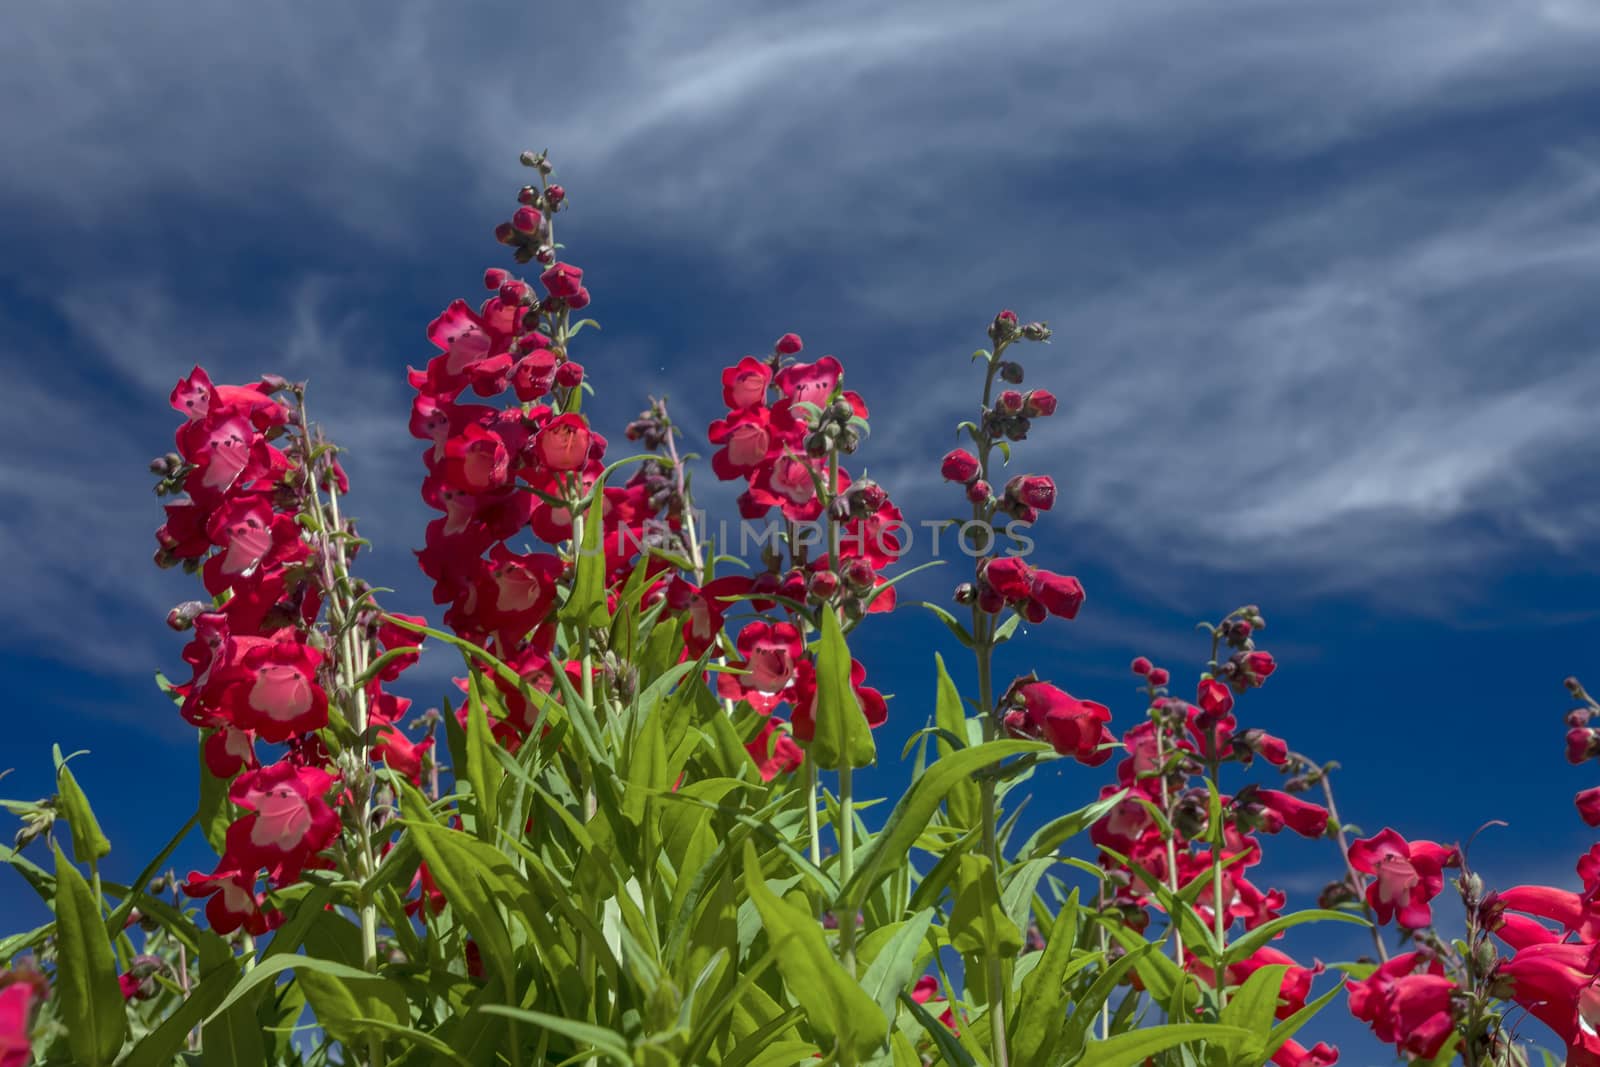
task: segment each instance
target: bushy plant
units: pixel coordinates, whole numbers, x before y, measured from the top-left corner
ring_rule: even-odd
[[[1079,614],[1085,590],[1022,551],[1056,499],[1051,477],[1027,472],[1030,424],[1057,416],[1052,392],[1021,386],[1049,327],[1001,311],[972,363],[981,398],[939,470],[951,486],[946,546],[964,568],[949,606],[899,603],[908,525],[886,488],[849,470],[869,441],[869,408],[832,355],[808,362],[794,333],[721,372],[726,414],[707,427],[712,475],[740,487],[737,514],[762,534],[749,560],[715,538],[694,500],[686,435],[658,400],[625,429],[640,453],[619,460],[582,411],[594,383],[575,357],[591,296],[552,232],[566,199],[544,155],[523,156],[536,178],[496,235],[537,280],[490,268],[480,304],[456,300],[427,329],[436,353],[410,376],[424,500],[437,512],[416,552],[439,618],[391,614],[357,572],[365,542],[348,516],[339,452],[311,419],[306,385],[275,378],[219,386],[197,367],[173,390],[177,447],[151,466],[166,503],[156,562],[198,577],[205,595],[172,610],[189,676],[162,685],[197,738],[200,769],[195,815],[129,885],[101,877],[109,843],[59,749],[54,797],[7,805],[24,823],[6,862],[53,908],[53,921],[0,941],[0,1064],[394,1064],[784,1067],[794,1064],[1058,1067],[1326,1065],[1337,1051],[1304,1036],[1314,1016],[1347,989],[1349,1009],[1413,1062],[1528,1063],[1505,1019],[1519,1005],[1555,1032],[1570,1064],[1600,1064],[1600,845],[1581,860],[1582,893],[1535,886],[1489,892],[1456,847],[1406,839],[1392,828],[1352,841],[1334,806],[1331,771],[1238,717],[1276,670],[1254,605],[1202,626],[1209,647],[1191,701],[1166,667],[1135,658],[1144,712],[1115,735],[1109,708],[1071,696],[1048,672],[997,679],[993,654],[1027,623],[1059,625]],[[977,691],[964,695],[937,654],[935,707],[894,709],[922,724],[906,747],[913,783],[892,805],[863,802],[856,773],[882,760],[873,732],[891,712],[849,644],[855,630],[920,607],[936,613],[972,664]],[[1334,842],[1345,870],[1313,909],[1287,912],[1285,894],[1250,881],[1266,838],[1283,831]],[[1113,771],[1093,801],[1021,835],[1018,798],[1037,767],[1058,759]],[[1371,925],[1375,958],[1342,966],[1343,980],[1278,948],[1286,930],[1309,921]],[[396,686],[422,655],[460,658],[459,696],[418,715]],[[1568,757],[1582,763],[1600,752],[1594,701],[1573,680]],[[1431,909],[1450,872],[1466,908],[1462,937],[1436,933]],[[213,869],[164,874],[170,855],[197,830],[218,857]],[[1600,825],[1600,788],[1579,795],[1584,820]],[[1393,925],[1407,951],[1393,955],[1381,927]]]

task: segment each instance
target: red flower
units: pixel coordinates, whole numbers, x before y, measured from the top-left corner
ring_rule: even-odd
[[[539,462],[549,470],[567,472],[581,470],[588,461],[593,435],[583,417],[574,413],[567,413],[552,419],[539,431],[535,439],[535,450]]]
[[[783,369],[776,376],[775,383],[785,396],[794,403],[810,403],[821,407],[827,403],[843,375],[843,367],[831,354],[811,364],[797,363]]]
[[[1349,849],[1349,862],[1358,871],[1375,876],[1365,895],[1382,924],[1397,916],[1400,926],[1415,930],[1429,925],[1432,918],[1428,903],[1443,887],[1442,868],[1460,862],[1455,850],[1427,841],[1408,842],[1395,831],[1387,827],[1373,837],[1354,842]]]
[[[809,742],[814,738],[816,685],[814,665],[808,660],[798,663],[795,682],[787,695],[792,707],[791,726],[794,736],[801,741]],[[851,684],[859,706],[869,726],[875,728],[887,720],[887,702],[878,690],[863,685],[867,669],[859,661],[851,660]]]
[[[1256,789],[1252,797],[1276,817],[1277,824],[1287,826],[1296,833],[1309,838],[1320,838],[1327,829],[1329,813],[1326,808],[1281,791],[1266,789]]]
[[[1575,804],[1582,820],[1587,825],[1593,827],[1600,827],[1600,786],[1578,792],[1575,797]]]
[[[1271,1058],[1271,1062],[1279,1067],[1329,1067],[1338,1062],[1338,1049],[1320,1041],[1309,1050],[1291,1039],[1282,1044]]]
[[[323,658],[318,650],[293,638],[252,644],[224,674],[229,683],[225,704],[235,726],[252,731],[268,743],[281,743],[296,734],[313,732],[328,724],[328,697],[316,680],[317,670]],[[237,638],[234,643],[241,646],[246,639]]]
[[[185,894],[193,898],[209,897],[205,910],[208,923],[213,932],[224,936],[242,928],[253,936],[259,936],[278,926],[284,918],[281,912],[263,910],[264,897],[255,892],[255,875],[228,867],[225,859],[217,871],[209,875],[193,871],[181,888]]]
[[[336,779],[319,768],[294,766],[287,762],[281,762],[241,775],[229,789],[229,800],[251,813],[231,824],[226,835],[226,852],[229,857],[241,861],[243,869],[269,868],[278,883],[292,881],[317,853],[331,844],[339,831],[339,820],[324,797]]]
[[[765,405],[773,375],[771,367],[765,362],[746,355],[735,367],[727,368],[722,372],[723,394],[724,403],[730,411],[749,409]]]
[[[1015,684],[1003,702],[1018,709],[1005,716],[1007,723],[1018,735],[1041,738],[1049,742],[1058,754],[1073,757],[1085,765],[1096,766],[1108,761],[1114,753],[1115,739],[1106,726],[1112,715],[1104,705],[1078,699],[1051,684],[1034,680]]]
[[[792,772],[800,767],[804,758],[803,751],[776,719],[769,718],[763,722],[761,730],[745,747],[757,765],[763,781],[770,781],[779,774]]]
[[[1567,1046],[1566,1065],[1590,1067],[1600,1063],[1600,984],[1595,974],[1600,970],[1600,945],[1552,943],[1533,945],[1520,949],[1512,959],[1501,964],[1498,975],[1511,983],[1511,998],[1552,1029]]]
[[[1382,965],[1365,980],[1346,982],[1350,1009],[1355,1017],[1372,1025],[1375,1035],[1384,1042],[1394,1044],[1403,1052],[1418,1058],[1429,1059],[1437,1055],[1454,1028],[1452,997],[1458,987],[1442,974],[1438,961],[1426,961],[1417,953],[1406,953],[1395,957]],[[1426,973],[1414,973],[1420,963],[1426,965]]]

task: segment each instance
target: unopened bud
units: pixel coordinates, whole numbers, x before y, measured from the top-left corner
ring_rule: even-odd
[[[525,151],[520,154],[520,161],[523,166],[530,167],[538,167],[543,160],[543,154],[530,151]]]
[[[998,373],[1001,380],[1009,384],[1021,384],[1024,379],[1024,369],[1021,364],[1013,361],[1006,361],[1001,363]]]
[[[563,187],[558,184],[549,184],[545,191],[545,200],[553,207],[559,205],[565,200],[565,192]]]
[[[967,486],[967,496],[970,501],[977,504],[987,503],[992,494],[992,489],[988,482],[982,479],[976,479]]]
[[[1044,322],[1031,322],[1021,327],[1021,335],[1029,341],[1040,342],[1048,341],[1052,334],[1050,328]]]
[[[508,246],[516,243],[517,237],[516,231],[510,222],[502,222],[496,226],[494,233],[497,241]]]
[[[965,582],[958,585],[954,591],[954,599],[958,604],[969,605],[975,602],[978,597],[978,589],[972,582]]]
[[[209,608],[205,603],[198,601],[186,601],[172,608],[167,617],[167,624],[176,631],[183,632],[192,628],[195,619]]]

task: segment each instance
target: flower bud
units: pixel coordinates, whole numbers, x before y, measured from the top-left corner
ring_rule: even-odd
[[[1037,521],[1039,513],[1037,509],[1019,501],[1012,501],[1008,512],[1014,520],[1031,525]]]
[[[499,268],[489,268],[484,272],[483,281],[485,289],[492,291],[498,289],[510,279],[509,271]]]
[[[1151,685],[1158,687],[1164,686],[1169,683],[1170,677],[1169,673],[1165,668],[1153,667],[1148,673],[1147,678]]]
[[[518,209],[512,216],[511,223],[514,229],[523,234],[533,234],[537,232],[541,221],[540,213],[533,208],[524,206]]]
[[[857,622],[864,618],[867,613],[867,601],[861,597],[848,597],[842,601],[840,606],[845,619],[852,622]]]
[[[803,347],[802,341],[798,334],[790,332],[779,338],[774,347],[774,351],[780,355],[794,355],[800,352]]]
[[[530,150],[521,153],[519,158],[522,165],[528,167],[539,167],[544,160],[544,155]]]
[[[517,199],[520,204],[533,206],[537,204],[539,197],[539,192],[536,187],[529,185],[525,185],[519,191]]]
[[[985,585],[979,588],[977,600],[977,605],[980,610],[988,614],[998,614],[1005,606],[1005,601],[999,592]]]
[[[838,422],[848,422],[855,414],[854,408],[847,399],[840,398],[832,403],[828,410],[828,415]]]
[[[850,488],[851,512],[857,517],[867,517],[875,514],[888,503],[889,498],[887,492],[876,482],[863,478]]]
[[[1021,327],[1021,335],[1029,341],[1040,342],[1048,341],[1053,333],[1044,322],[1031,322]]]
[[[1002,381],[1011,384],[1021,384],[1024,379],[1024,369],[1021,364],[1013,361],[1003,361],[999,367],[998,375]]]
[[[1005,436],[1009,441],[1018,442],[1026,439],[1030,424],[1029,420],[1025,417],[1018,417],[1008,422],[1005,429]]]
[[[845,522],[851,517],[852,508],[850,499],[845,494],[832,500],[829,506],[829,516],[836,522]]]
[[[963,605],[970,605],[978,599],[978,591],[976,585],[970,582],[963,582],[954,589],[954,601]]]
[[[582,384],[584,377],[584,370],[580,363],[569,360],[556,368],[554,379],[557,385],[568,388],[575,388]]]
[[[208,605],[199,601],[187,601],[172,608],[167,617],[167,623],[172,629],[181,632],[191,629],[196,618],[208,610]]]
[[[837,575],[829,569],[813,573],[809,585],[810,595],[816,599],[825,601],[832,598],[839,588],[839,580]]]
[[[854,429],[846,428],[838,435],[838,449],[845,454],[853,454],[859,446],[860,440],[859,436]]]
[[[516,231],[510,222],[502,222],[496,226],[494,233],[498,242],[507,245],[512,245],[516,243]]]
[[[1018,335],[1018,320],[1015,312],[1008,309],[1000,312],[988,328],[988,335],[992,341],[998,344],[1014,340]]]
[[[1057,406],[1057,398],[1047,390],[1037,389],[1027,393],[1024,402],[1024,414],[1033,417],[1048,417],[1055,413]]]
[[[560,184],[551,184],[546,187],[545,194],[546,201],[553,207],[564,202],[565,198],[565,190]]]
[[[574,293],[565,299],[567,306],[573,310],[581,310],[589,305],[591,298],[590,291],[586,288],[580,288]]]
[[[842,575],[845,582],[854,590],[860,592],[869,591],[875,587],[877,578],[876,573],[870,561],[862,557],[855,557],[846,562]]]
[[[948,481],[966,483],[976,476],[980,468],[979,460],[967,450],[958,448],[948,453],[943,459],[941,465],[941,474]]]
[[[990,484],[981,479],[976,479],[969,484],[967,491],[967,496],[970,501],[976,504],[984,504],[990,499],[992,490]]]
[[[999,410],[1009,414],[1018,414],[1023,411],[1025,404],[1023,394],[1015,390],[1005,390],[1000,395],[996,405]]]
[[[1056,494],[1055,484],[1049,476],[1037,475],[1020,475],[1011,479],[1006,486],[1005,493],[1007,497],[1020,502],[1040,511],[1048,511],[1053,505]]]
[[[820,457],[826,455],[829,449],[829,439],[819,432],[813,432],[806,437],[805,446],[807,454],[813,457]]]
[[[1130,669],[1136,675],[1143,677],[1148,676],[1153,668],[1150,660],[1142,656],[1138,656],[1132,661]]]

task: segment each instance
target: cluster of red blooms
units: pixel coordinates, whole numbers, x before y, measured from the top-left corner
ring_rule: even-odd
[[[574,540],[575,512],[602,474],[607,443],[578,411],[585,379],[582,366],[567,356],[567,342],[581,327],[570,316],[590,303],[581,268],[555,259],[551,219],[566,201],[562,187],[544,182],[550,167],[541,155],[523,159],[540,172],[540,185],[523,187],[515,215],[497,229],[497,237],[516,248],[518,262],[538,261],[543,267],[537,286],[497,268],[486,271],[483,284],[492,294],[475,309],[458,299],[430,324],[428,336],[438,351],[424,369],[408,375],[414,390],[410,432],[425,442],[422,499],[443,514],[428,524],[418,564],[434,584],[434,603],[447,606],[443,620],[458,635],[493,652],[540,692],[553,691],[555,627],[551,621],[560,582],[575,560],[550,551],[518,553],[507,543],[528,530],[551,547]],[[661,503],[642,470],[623,486],[603,486],[603,542],[609,580],[624,577],[648,537]],[[496,737],[513,750],[537,724],[538,714],[518,688],[494,676],[507,715],[491,722]],[[481,398],[515,397],[503,406],[463,402],[467,390]],[[652,559],[653,570],[666,570],[669,564]],[[564,667],[578,682],[578,665]]]
[[[855,452],[867,427],[868,408],[857,393],[843,389],[844,368],[831,354],[808,364],[794,359],[803,349],[801,338],[790,332],[779,339],[767,359],[747,356],[721,374],[726,415],[710,423],[707,439],[718,448],[710,463],[719,480],[746,482],[737,504],[745,521],[780,517],[786,525],[787,561],[775,547],[764,552],[765,570],[751,578],[720,578],[697,590],[679,577],[668,594],[672,604],[691,603],[689,654],[708,648],[707,638],[722,622],[727,596],[750,596],[756,612],[767,615],[781,608],[784,620],[755,619],[744,624],[734,639],[738,657],[729,664],[743,673],[719,673],[718,690],[728,700],[743,701],[767,719],[749,748],[766,778],[799,767],[804,755],[796,741],[811,741],[815,726],[816,669],[806,654],[798,618],[802,607],[839,611],[848,623],[895,608],[895,591],[882,572],[903,554],[903,515],[882,487],[867,479],[852,479],[838,458]],[[851,682],[865,718],[874,727],[887,720],[887,703],[878,691],[865,685],[865,668],[853,661]],[[782,703],[791,709],[787,725],[771,714]],[[821,521],[828,533],[806,538]]]
[[[275,887],[295,882],[306,867],[326,866],[320,854],[337,836],[341,820],[327,798],[337,779],[317,732],[329,724],[329,688],[337,684],[329,640],[316,626],[332,583],[331,537],[307,538],[298,520],[327,482],[347,488],[337,463],[308,459],[314,448],[277,394],[291,388],[279,379],[243,386],[216,385],[197,367],[172,391],[171,404],[186,420],[176,433],[176,451],[152,463],[161,495],[185,494],[165,507],[167,520],[158,532],[157,563],[197,570],[212,601],[183,604],[168,617],[174,629],[194,631],[183,657],[193,671],[189,680],[172,688],[186,720],[204,731],[203,757],[211,775],[229,782],[228,799],[245,812],[228,827],[224,852],[214,872],[193,872],[184,888],[191,896],[210,897],[206,910],[212,928],[224,934],[240,928],[262,934],[282,918],[265,908],[256,884],[263,873]],[[395,726],[409,704],[381,688],[417,657],[413,652],[395,658],[365,687],[371,722],[381,727],[375,752],[400,771],[416,775],[422,754]],[[384,626],[374,636],[387,649],[418,644],[411,634]],[[277,761],[263,765],[256,742],[286,747]]]
[[[1294,792],[1248,784],[1220,798],[1223,843],[1220,857],[1212,856],[1209,790],[1197,779],[1204,774],[1215,780],[1222,764],[1249,767],[1257,757],[1283,770],[1296,766],[1286,742],[1259,729],[1241,729],[1235,713],[1235,698],[1262,685],[1277,667],[1271,654],[1255,647],[1253,635],[1265,625],[1256,608],[1236,610],[1213,631],[1217,648],[1226,642],[1232,653],[1201,677],[1193,702],[1169,695],[1170,672],[1141,656],[1132,661],[1131,671],[1144,681],[1150,717],[1124,733],[1116,783],[1103,788],[1102,798],[1128,794],[1090,829],[1091,840],[1100,850],[1099,862],[1109,875],[1108,905],[1119,908],[1129,924],[1142,930],[1156,905],[1152,883],[1175,889],[1201,881],[1194,908],[1208,925],[1253,930],[1279,917],[1287,899],[1281,890],[1256,885],[1246,874],[1263,861],[1259,837],[1287,830],[1308,838],[1321,838],[1329,826],[1329,811],[1294,794],[1312,784],[1303,777],[1287,783]],[[1280,950],[1267,945],[1227,968],[1226,985],[1239,985],[1262,966],[1285,965],[1288,969],[1280,994],[1278,1018],[1287,1018],[1304,1006],[1320,963],[1307,967]],[[1338,1051],[1321,1042],[1309,1048],[1289,1040],[1272,1057],[1280,1067],[1324,1067],[1337,1061]],[[1217,981],[1205,960],[1190,954],[1181,963],[1208,984]],[[1213,860],[1221,860],[1220,895],[1213,877]],[[1165,835],[1154,811],[1163,813],[1172,830]]]

